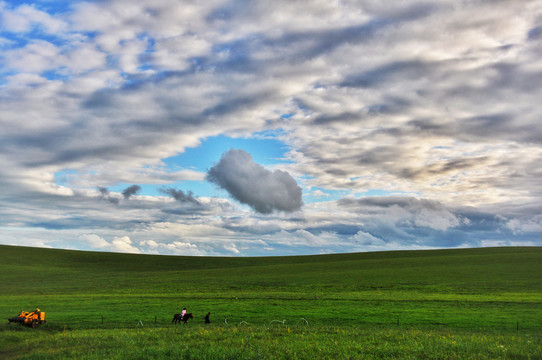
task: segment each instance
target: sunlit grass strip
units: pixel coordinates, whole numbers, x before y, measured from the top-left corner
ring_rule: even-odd
[[[542,357],[542,343],[540,333],[515,334],[496,332],[468,332],[451,330],[381,327],[356,328],[296,326],[208,326],[119,329],[102,329],[46,332],[36,330],[30,338],[27,331],[2,331],[1,355],[22,359],[143,359],[333,359],[394,359],[494,359],[527,358],[536,359]]]

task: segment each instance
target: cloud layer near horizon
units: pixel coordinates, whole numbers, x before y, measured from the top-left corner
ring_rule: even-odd
[[[538,104],[542,94],[542,4],[538,1],[504,2],[406,1],[392,5],[371,1],[196,2],[111,0],[104,2],[0,2],[0,242],[103,250],[201,254],[275,254],[495,245],[541,245],[542,109]],[[209,173],[188,168],[170,168],[162,160],[201,145],[202,140],[216,135],[253,137],[264,132],[289,146],[283,163],[267,170],[254,162],[247,153],[226,154]],[[176,188],[181,182],[205,180],[206,176],[256,213],[226,198],[203,196]],[[144,185],[163,187],[162,196],[145,194]],[[124,192],[108,190],[123,183]],[[363,197],[373,191],[377,197]]]

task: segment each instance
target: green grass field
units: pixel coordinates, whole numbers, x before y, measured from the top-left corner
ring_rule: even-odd
[[[32,310],[38,307],[45,312],[48,323],[36,330],[3,323],[0,329],[0,358],[103,358],[258,359],[328,358],[495,359],[542,359],[542,248],[496,248],[420,251],[407,251],[288,257],[243,258],[158,256],[103,253],[0,246],[0,317],[4,319],[17,315],[20,310]],[[170,325],[173,314],[186,306],[195,316],[186,327]],[[203,316],[211,311],[211,325],[203,325]]]

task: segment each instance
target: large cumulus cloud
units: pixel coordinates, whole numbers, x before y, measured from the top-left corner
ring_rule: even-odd
[[[249,205],[258,212],[268,214],[276,210],[290,212],[300,209],[302,205],[302,190],[289,173],[279,170],[269,171],[262,166],[254,162],[251,155],[243,150],[232,149],[222,155],[221,160],[208,171],[207,179],[229,192],[231,196],[242,203]]]

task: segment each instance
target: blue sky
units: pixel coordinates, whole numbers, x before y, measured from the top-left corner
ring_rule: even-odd
[[[255,134],[250,138],[236,137],[236,138],[223,135],[202,139],[201,143],[197,146],[185,149],[185,151],[177,155],[161,159],[167,171],[173,172],[185,169],[189,169],[205,173],[220,160],[222,154],[231,149],[241,149],[250,153],[254,161],[264,166],[272,166],[290,163],[286,156],[289,147],[276,138],[265,134]],[[169,184],[185,191],[192,191],[201,196],[211,196],[224,195],[215,185],[203,180],[189,180]],[[69,186],[69,178],[77,176],[77,171],[68,169],[55,173],[56,183],[63,186]],[[154,196],[159,195],[159,189],[164,185],[158,184],[142,184],[140,194]],[[111,186],[110,190],[119,192],[133,184],[125,183],[119,183]]]
[[[498,246],[541,246],[542,229],[541,186],[542,130],[539,123],[542,76],[542,10],[537,1],[460,4],[446,0],[431,4],[410,0],[392,5],[369,1],[244,2],[211,0],[201,3],[169,1],[0,1],[0,243],[7,244],[102,251],[168,254],[241,256],[307,254],[387,250]]]
[[[254,161],[265,166],[269,166],[289,162],[285,155],[288,150],[288,146],[275,137],[260,137],[256,133],[254,138],[235,138],[222,135],[204,139],[199,146],[187,149],[182,153],[176,156],[170,157],[162,160],[168,168],[189,168],[205,172],[216,163],[220,160],[221,155],[232,148],[242,149],[250,153],[253,157]]]

